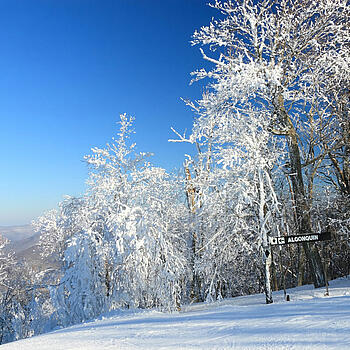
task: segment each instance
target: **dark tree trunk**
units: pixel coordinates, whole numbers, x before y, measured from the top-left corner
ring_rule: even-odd
[[[296,131],[294,126],[289,116],[284,107],[284,103],[282,95],[280,95],[275,102],[275,108],[278,109],[278,113],[283,122],[288,129],[288,133],[286,135],[288,141],[290,168],[290,176],[295,203],[296,217],[299,234],[305,234],[312,233],[312,229],[309,204],[306,198],[304,186],[300,153]],[[315,244],[313,243],[303,243],[305,254],[310,266],[313,281],[315,288],[324,287],[326,283],[323,266],[319,252]]]
[[[295,198],[296,212],[298,222],[297,222],[299,233],[304,234],[312,233],[312,230],[309,205],[308,205],[304,190],[304,186],[302,174],[301,163],[299,149],[295,132],[293,127],[290,133],[288,140],[289,152],[290,156],[291,180]],[[319,252],[315,244],[313,243],[303,243],[305,254],[309,263],[315,288],[324,287],[326,283],[323,266]]]
[[[304,251],[302,247],[298,247],[298,263],[297,280],[297,284],[298,286],[302,286],[304,281],[305,265],[305,256]]]

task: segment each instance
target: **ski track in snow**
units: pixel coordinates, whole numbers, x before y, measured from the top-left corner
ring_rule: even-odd
[[[350,277],[330,282],[330,297],[324,297],[325,288],[313,289],[311,285],[288,290],[292,300],[288,302],[283,301],[283,292],[274,292],[274,304],[266,305],[263,294],[244,297],[239,297],[209,304],[203,303],[187,306],[181,312],[170,314],[153,311],[116,311],[100,317],[99,319],[31,338],[2,345],[0,349],[19,350],[102,350],[169,349],[250,349],[258,350],[315,349],[319,350],[326,349],[350,349]]]

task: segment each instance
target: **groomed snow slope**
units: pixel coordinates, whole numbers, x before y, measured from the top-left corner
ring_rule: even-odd
[[[350,349],[350,277],[330,282],[330,297],[324,297],[324,289],[313,289],[311,285],[290,290],[291,302],[283,302],[283,292],[274,293],[274,304],[268,305],[264,304],[264,295],[257,295],[235,298],[212,304],[198,304],[190,306],[178,313],[168,314],[155,311],[132,311],[111,313],[96,320],[28,339],[2,345],[1,350],[49,350],[152,349],[276,349],[280,350],[291,349],[338,349]]]

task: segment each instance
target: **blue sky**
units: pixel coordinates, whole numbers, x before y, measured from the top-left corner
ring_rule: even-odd
[[[78,195],[84,192],[87,170],[82,158],[95,146],[103,146],[115,134],[118,115],[125,112],[136,117],[135,127],[136,131],[135,140],[139,151],[154,152],[153,164],[169,169],[180,168],[189,146],[168,143],[168,139],[173,137],[171,125],[180,131],[192,128],[193,114],[179,98],[198,98],[203,90],[200,84],[189,85],[191,71],[201,67],[203,63],[198,47],[191,47],[189,42],[195,29],[207,24],[216,11],[207,6],[207,1],[198,0],[0,0],[0,118],[1,122],[0,135],[1,160],[0,183],[0,225],[26,224],[46,210],[56,206],[65,194]]]

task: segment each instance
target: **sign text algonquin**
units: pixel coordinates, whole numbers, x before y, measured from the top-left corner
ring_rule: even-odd
[[[325,233],[317,234],[296,235],[290,236],[274,237],[270,237],[270,244],[273,245],[282,245],[296,243],[311,242],[320,241],[331,240],[331,236],[330,232],[323,232]]]

